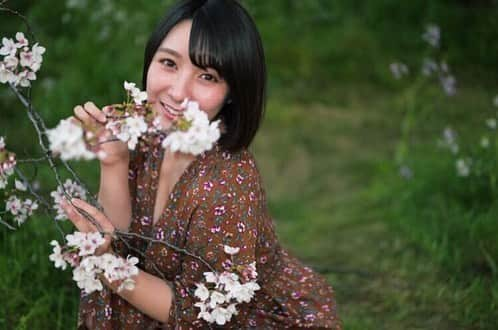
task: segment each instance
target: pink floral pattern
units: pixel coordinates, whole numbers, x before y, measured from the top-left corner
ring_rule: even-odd
[[[227,256],[223,249],[224,245],[241,248],[231,262],[242,265],[255,262],[260,288],[251,302],[238,305],[239,313],[224,327],[231,328],[279,329],[284,328],[319,328],[342,329],[342,324],[338,317],[334,291],[324,278],[303,265],[280,246],[275,233],[272,220],[269,215],[259,173],[252,155],[247,149],[237,153],[229,153],[216,146],[211,150],[198,156],[190,165],[173,188],[163,214],[154,226],[151,221],[163,151],[157,146],[133,156],[130,166],[130,187],[132,192],[134,220],[129,231],[166,241],[203,258],[217,271],[222,272],[227,266]],[[163,324],[150,318],[108,289],[81,297],[78,329],[177,329],[210,328],[206,322],[197,318],[199,309],[193,305],[197,300],[194,294],[196,283],[202,282],[204,272],[211,270],[199,260],[178,252],[159,243],[151,243],[140,240],[129,241],[129,249],[121,242],[113,242],[114,250],[123,255],[132,254],[140,258],[140,268],[150,273],[163,278],[173,287],[175,296],[167,323]],[[136,251],[143,253],[145,258],[141,257]]]

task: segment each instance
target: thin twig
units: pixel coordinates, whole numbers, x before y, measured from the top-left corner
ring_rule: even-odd
[[[37,158],[32,158],[20,159],[16,159],[16,162],[19,163],[36,163],[43,162],[45,159],[45,157],[41,157]]]
[[[28,33],[33,40],[37,41],[30,24],[25,16],[14,10],[4,6],[6,4],[7,0],[5,0],[0,3],[0,11],[3,11],[16,16],[20,18],[24,23],[28,31]]]
[[[45,206],[45,212],[46,216],[50,218],[54,218],[55,223],[54,221],[56,227],[63,239],[64,239],[65,235],[65,234],[63,230],[57,220],[53,216],[50,212],[52,209],[51,205],[40,195],[37,193],[24,174],[20,169],[16,167],[15,170],[17,176],[21,179],[32,196],[36,198],[39,202]]]
[[[62,181],[58,172],[56,168],[55,162],[53,158],[50,150],[47,146],[44,141],[44,132],[48,131],[43,119],[33,107],[31,103],[16,87],[9,83],[10,88],[16,95],[21,102],[28,110],[28,117],[31,121],[37,133],[38,137],[39,144],[45,154],[45,158],[48,162],[51,169],[54,173],[56,181],[59,186],[63,187]],[[68,171],[69,171],[73,178],[84,190],[89,191],[87,187],[81,180],[69,164],[65,161],[61,160],[62,163]],[[97,200],[90,193],[91,201],[92,205],[97,206],[100,210],[101,208]],[[68,195],[64,188],[63,189],[68,199],[73,197]]]
[[[131,233],[118,230],[116,230],[116,234],[121,235],[127,237],[134,237],[149,241],[149,242],[162,244],[178,252],[182,253],[191,257],[198,260],[208,267],[210,270],[214,272],[215,270],[210,264],[201,257],[197,256],[185,249],[181,248],[178,247],[166,241],[159,240],[155,239],[135,233]]]
[[[14,230],[15,232],[16,228],[12,226],[8,223],[4,221],[0,218],[0,224],[4,225],[6,227],[11,230]]]
[[[130,245],[128,241],[120,235],[119,235],[115,238],[121,240],[126,246],[129,249],[127,250],[132,250],[137,253],[138,253],[145,261],[146,257],[145,253],[144,253],[138,249]],[[167,281],[165,274],[160,270],[159,269],[155,263],[152,263],[153,269],[160,275],[163,280]]]

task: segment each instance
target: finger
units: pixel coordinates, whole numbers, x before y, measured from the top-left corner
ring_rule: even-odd
[[[74,111],[73,111],[76,118],[86,125],[90,124],[95,122],[95,118],[94,120],[81,105],[79,105],[74,108]]]
[[[73,123],[79,125],[82,123],[79,119],[74,116],[70,116],[69,118],[68,116],[68,120],[69,120]]]
[[[84,106],[85,111],[96,120],[100,122],[101,123],[105,123],[107,120],[105,114],[92,102],[86,102]]]
[[[109,106],[104,106],[102,109],[102,111],[105,113],[103,114],[110,115],[113,111],[114,109],[112,105],[107,105]]]
[[[102,227],[103,230],[112,232],[114,229],[113,225],[111,223],[108,219],[103,213],[93,206],[82,200],[75,198],[74,197],[71,201],[73,205],[74,205],[85,212],[92,218],[96,220]]]
[[[77,209],[65,200],[61,201],[61,205],[65,212],[68,218],[75,226],[79,231],[84,232],[92,232],[97,231],[96,227],[77,211]]]

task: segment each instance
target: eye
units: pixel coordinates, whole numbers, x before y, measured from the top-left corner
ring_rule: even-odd
[[[201,78],[204,80],[212,82],[217,82],[218,80],[213,74],[207,73],[203,73],[202,75],[201,73]]]
[[[169,68],[173,68],[176,67],[176,63],[172,60],[167,58],[165,59],[161,59],[159,62],[163,64],[165,66]]]

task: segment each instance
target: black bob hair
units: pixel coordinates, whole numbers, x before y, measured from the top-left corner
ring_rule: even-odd
[[[142,82],[144,91],[146,89],[147,73],[154,55],[162,42],[172,28],[183,20],[192,20],[189,44],[189,56],[192,63],[198,67],[215,69],[227,83],[229,87],[229,94],[225,103],[215,119],[222,119],[227,131],[221,136],[219,143],[224,149],[234,152],[249,147],[258,129],[263,116],[266,99],[266,69],[264,52],[260,36],[252,19],[243,7],[235,0],[185,0],[179,2],[171,8],[150,36],[145,50]]]

